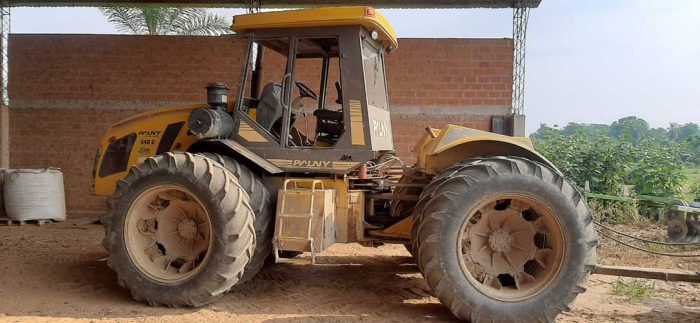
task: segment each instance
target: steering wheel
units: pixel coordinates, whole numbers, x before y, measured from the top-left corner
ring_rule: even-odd
[[[316,93],[306,85],[299,81],[295,81],[295,83],[298,88],[300,92],[301,97],[306,97],[310,98],[314,100],[318,100],[318,97]]]

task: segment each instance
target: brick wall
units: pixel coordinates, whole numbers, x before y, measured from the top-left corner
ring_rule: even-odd
[[[12,35],[10,39],[10,95],[12,108],[10,115],[10,165],[14,168],[60,167],[64,170],[68,212],[72,214],[84,212],[104,212],[104,198],[91,196],[93,159],[98,143],[108,125],[133,114],[157,107],[206,101],[204,86],[211,81],[225,81],[232,89],[237,87],[244,42],[224,38],[196,37],[88,35]],[[388,56],[388,75],[396,147],[402,157],[411,160],[410,149],[426,125],[440,127],[450,123],[486,130],[490,129],[491,115],[505,114],[510,106],[512,78],[512,39],[401,39],[399,51]],[[335,97],[331,95],[328,102],[334,101]]]

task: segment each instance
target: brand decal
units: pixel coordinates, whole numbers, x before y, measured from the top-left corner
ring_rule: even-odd
[[[389,129],[388,123],[384,121],[378,120],[372,120],[372,131],[374,136],[381,137],[385,137],[388,135]]]
[[[157,130],[145,130],[143,131],[139,131],[138,134],[139,136],[148,137],[159,137],[162,132],[163,131]]]
[[[304,160],[293,160],[292,162],[292,166],[294,167],[307,168],[332,168],[333,166],[333,162],[331,161],[324,161]]]

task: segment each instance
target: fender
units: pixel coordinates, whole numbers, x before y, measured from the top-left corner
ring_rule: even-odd
[[[246,148],[234,140],[226,139],[210,139],[208,140],[200,140],[189,147],[188,152],[196,153],[201,152],[208,152],[228,156],[236,160],[252,170],[259,171],[263,171],[269,174],[280,174],[284,172],[275,165]]]
[[[556,166],[540,153],[536,152],[530,139],[525,137],[512,137],[478,130],[449,124],[444,130],[426,128],[427,134],[421,139],[413,150],[418,155],[417,166],[429,174],[436,174],[456,163],[466,159],[484,156],[518,156],[542,163],[559,172]]]

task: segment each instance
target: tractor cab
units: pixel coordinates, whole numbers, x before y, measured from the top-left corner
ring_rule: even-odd
[[[385,64],[385,55],[398,47],[397,38],[392,28],[380,13],[369,7],[339,7],[296,11],[270,12],[236,16],[232,29],[241,37],[248,39],[240,85],[235,91],[235,104],[226,112],[232,116],[234,128],[228,138],[285,171],[319,170],[330,173],[346,173],[363,163],[394,150],[391,126]],[[196,132],[196,122],[207,124],[194,115],[190,120],[191,128],[202,139],[213,139]],[[220,133],[215,133],[217,139],[222,137]]]

